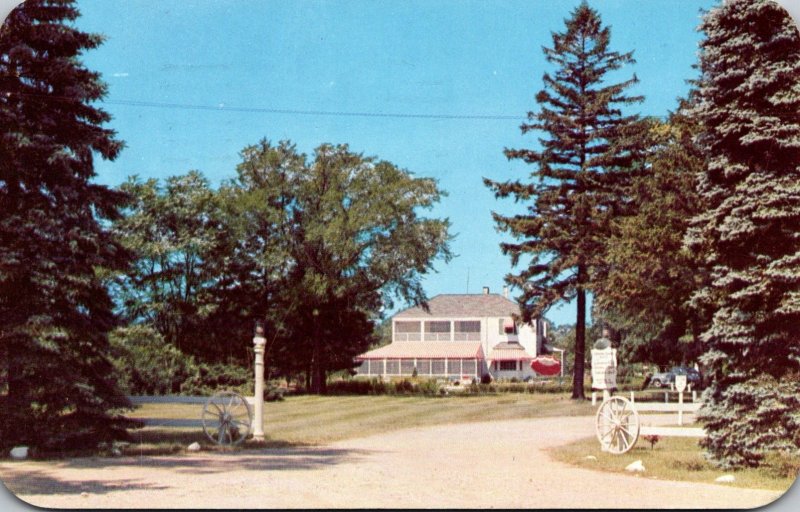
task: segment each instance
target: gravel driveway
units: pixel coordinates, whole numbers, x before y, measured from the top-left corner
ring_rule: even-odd
[[[183,456],[73,459],[55,462],[3,462],[0,466],[0,477],[12,491],[27,502],[40,507],[73,508],[338,508],[598,508],[753,508],[774,501],[782,493],[726,487],[722,485],[675,482],[579,469],[551,460],[543,449],[585,437],[593,432],[591,417],[572,417],[439,426],[399,431],[341,442],[323,447],[266,450],[221,454],[200,453]]]

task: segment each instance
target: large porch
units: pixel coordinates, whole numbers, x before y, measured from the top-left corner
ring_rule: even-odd
[[[486,370],[485,358],[480,343],[468,342],[398,342],[361,354],[356,360],[361,363],[356,369],[358,376],[379,376],[383,377],[420,376],[466,379],[475,378],[479,379]]]

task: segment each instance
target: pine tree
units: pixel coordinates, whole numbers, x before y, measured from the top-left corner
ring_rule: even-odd
[[[586,295],[592,284],[592,276],[604,249],[603,239],[610,218],[618,214],[623,205],[620,194],[631,175],[630,169],[639,161],[642,124],[637,116],[623,115],[621,107],[642,101],[642,97],[626,96],[625,91],[638,81],[635,76],[621,83],[607,84],[607,74],[634,62],[632,54],[609,51],[610,28],[603,27],[598,13],[583,2],[566,22],[566,32],[552,34],[552,48],[543,48],[547,61],[555,66],[555,73],[544,73],[544,89],[535,97],[541,112],[528,114],[528,122],[520,126],[523,134],[537,129],[546,136],[539,139],[541,149],[508,149],[504,152],[509,159],[520,159],[537,167],[531,174],[532,182],[512,181],[502,183],[484,180],[498,198],[513,196],[515,200],[529,203],[526,214],[508,217],[493,213],[499,229],[513,235],[519,243],[502,243],[501,247],[515,266],[524,258],[531,257],[530,263],[517,274],[509,274],[505,281],[523,291],[518,298],[524,322],[542,314],[551,306],[560,301],[577,298],[576,347],[572,398],[583,398],[586,302]]]
[[[78,59],[83,51],[99,46],[101,37],[80,32],[70,24],[79,16],[71,0],[29,0],[12,12],[0,30],[0,320],[2,360],[0,445],[6,446],[22,443],[43,448],[75,448],[125,436],[125,427],[131,424],[116,411],[131,404],[118,391],[108,356],[108,333],[115,321],[104,279],[110,271],[123,269],[128,257],[105,227],[107,220],[114,218],[124,196],[92,182],[94,153],[113,160],[122,146],[112,131],[101,127],[110,117],[90,104],[104,96],[105,88],[97,74],[85,68]]]
[[[706,14],[701,26],[705,34],[700,56],[699,103],[694,112],[703,127],[699,140],[709,159],[698,181],[703,210],[695,217],[685,243],[701,254],[710,272],[709,283],[693,296],[693,305],[714,313],[702,337],[706,350],[702,360],[712,384],[705,393],[701,417],[709,434],[702,443],[722,467],[759,466],[768,452],[800,448],[800,230],[800,36],[788,13],[770,0],[729,0]]]

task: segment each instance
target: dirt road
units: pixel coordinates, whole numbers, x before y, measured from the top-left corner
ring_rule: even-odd
[[[573,417],[452,425],[399,431],[341,442],[325,447],[266,450],[230,454],[202,453],[176,457],[161,457],[104,459],[78,459],[55,462],[5,462],[0,465],[0,477],[13,492],[29,503],[43,507],[72,508],[188,508],[192,507],[215,508],[429,508],[751,508],[769,503],[781,495],[777,492],[731,488],[722,485],[673,482],[579,469],[551,460],[543,449],[581,438],[592,432],[592,417]]]

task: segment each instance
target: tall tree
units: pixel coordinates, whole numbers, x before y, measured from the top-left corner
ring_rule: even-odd
[[[2,419],[0,445],[23,443],[41,447],[77,447],[124,436],[128,422],[114,410],[131,405],[117,388],[108,355],[108,332],[116,322],[103,278],[105,271],[124,269],[129,257],[105,228],[106,221],[116,217],[124,195],[92,182],[94,154],[113,160],[123,145],[104,125],[110,116],[91,104],[104,96],[105,88],[98,74],[85,68],[79,60],[80,54],[101,44],[102,37],[77,31],[71,24],[79,15],[71,0],[30,0],[12,12],[0,30],[0,237],[0,335],[3,380],[0,384]]]
[[[512,197],[528,204],[527,213],[513,216],[493,215],[499,229],[512,235],[520,242],[501,244],[503,252],[511,256],[513,267],[528,257],[532,260],[517,274],[508,274],[506,281],[522,291],[519,300],[523,321],[542,315],[551,306],[560,301],[577,299],[575,360],[572,398],[585,398],[583,389],[586,322],[586,294],[592,284],[592,277],[604,250],[604,238],[609,220],[623,208],[622,193],[634,167],[640,159],[642,123],[637,116],[624,115],[620,107],[641,101],[642,97],[626,95],[625,90],[637,82],[636,77],[616,84],[607,84],[607,74],[635,61],[631,54],[609,51],[610,29],[602,26],[599,14],[583,1],[566,21],[566,32],[552,34],[552,47],[543,47],[547,61],[555,66],[555,72],[543,74],[544,88],[535,98],[541,109],[538,113],[528,112],[528,122],[521,126],[522,132],[539,131],[544,135],[538,140],[542,149],[505,149],[508,159],[519,159],[536,166],[529,182],[517,181],[499,182],[484,180],[498,198]]]
[[[701,44],[698,104],[693,112],[703,128],[698,141],[709,156],[707,167],[698,178],[703,211],[693,219],[686,245],[701,254],[710,272],[710,282],[693,296],[695,306],[713,312],[709,328],[702,335],[706,350],[703,360],[712,384],[706,391],[701,416],[709,435],[702,441],[714,459],[724,466],[753,466],[761,464],[766,453],[776,450],[796,451],[800,445],[800,300],[800,80],[800,35],[790,16],[777,3],[767,0],[729,0],[708,12],[701,25],[706,37]]]
[[[420,213],[433,207],[443,195],[434,180],[416,177],[388,162],[354,153],[345,145],[320,145],[311,159],[299,153],[290,142],[282,142],[275,146],[263,140],[243,150],[238,179],[227,189],[236,204],[258,206],[243,214],[242,253],[248,254],[248,274],[262,281],[246,285],[252,290],[268,290],[270,294],[254,293],[262,301],[251,306],[250,310],[269,319],[276,341],[269,349],[272,357],[283,359],[285,366],[308,374],[313,392],[323,392],[328,371],[353,367],[353,357],[374,342],[373,325],[382,306],[390,306],[394,297],[413,303],[425,302],[422,279],[438,258],[450,259],[448,220],[422,217]],[[265,284],[276,279],[279,286]]]
[[[191,171],[185,175],[168,177],[162,187],[156,179],[141,181],[134,176],[119,188],[133,198],[125,211],[125,216],[114,223],[115,232],[136,257],[134,265],[122,278],[116,294],[129,322],[143,323],[157,330],[165,340],[184,352],[209,360],[223,359],[234,344],[214,342],[220,333],[210,329],[208,319],[220,307],[216,291],[218,283],[224,279],[216,259],[223,258],[232,245],[229,227],[226,223],[217,193],[211,189],[208,181],[199,171]]]
[[[702,153],[693,140],[699,129],[694,119],[684,113],[690,103],[682,102],[681,108],[670,116],[667,123],[654,122],[649,133],[652,150],[646,171],[633,180],[629,199],[630,213],[613,220],[607,241],[602,282],[595,287],[593,317],[613,326],[622,336],[621,356],[624,360],[648,362],[664,365],[684,363],[695,360],[700,354],[700,320],[688,304],[691,294],[698,289],[704,275],[696,254],[684,247],[682,242],[691,218],[698,212],[698,199],[696,191],[696,176],[703,167],[704,159]]]

